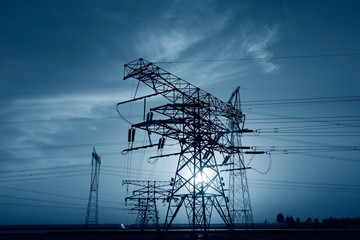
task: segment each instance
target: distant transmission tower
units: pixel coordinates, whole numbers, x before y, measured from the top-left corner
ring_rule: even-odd
[[[231,146],[235,148],[241,147],[241,151],[235,152],[228,157],[229,159],[228,163],[229,163],[227,171],[229,171],[229,204],[231,217],[235,225],[239,226],[239,225],[244,223],[245,227],[253,226],[253,218],[249,192],[246,171],[249,167],[245,166],[243,151],[244,147],[242,147],[241,138],[245,121],[245,116],[244,114],[239,118],[229,118],[228,123],[230,131]],[[240,87],[238,87],[233,93],[229,99],[229,103],[237,110],[241,113],[240,91],[239,93]],[[259,152],[252,152],[255,153],[261,153]]]
[[[165,201],[167,199],[169,190],[170,182],[164,181],[151,181],[129,180],[125,180],[121,183],[124,185],[133,185],[139,187],[133,191],[133,195],[125,198],[126,204],[129,200],[132,207],[130,210],[131,212],[137,214],[136,223],[140,225],[142,231],[148,225],[152,223],[158,230],[160,230],[159,223],[159,213],[157,207],[156,201],[161,200]]]
[[[180,147],[180,152],[156,156],[156,158],[179,155],[176,172],[171,181],[172,188],[168,199],[168,208],[165,220],[165,229],[168,230],[179,212],[180,208],[184,206],[192,231],[202,231],[206,232],[209,228],[213,210],[214,208],[229,230],[234,230],[233,218],[235,215],[230,213],[229,199],[224,188],[224,179],[220,175],[219,167],[225,164],[217,164],[216,158],[224,159],[224,163],[234,156],[241,156],[243,149],[250,149],[250,147],[243,147],[235,140],[234,133],[253,132],[242,127],[229,128],[229,122],[241,124],[244,116],[239,108],[234,107],[231,102],[224,102],[184,80],[141,58],[124,65],[124,80],[133,78],[153,89],[154,93],[118,103],[117,107],[122,104],[143,99],[145,108],[145,98],[161,95],[167,100],[167,104],[151,108],[147,118],[143,122],[131,125],[131,129],[137,128],[147,131],[149,138],[153,133],[161,136],[159,144],[153,144],[137,147],[132,147],[123,151],[130,151],[157,146],[162,149],[165,137],[177,141]],[[249,209],[242,207],[239,211]],[[246,176],[239,179],[246,180]],[[231,160],[236,161],[244,162],[241,160]]]
[[[98,190],[99,182],[100,170],[101,158],[97,154],[94,147],[92,155],[92,161],[91,180],[90,191],[89,195],[87,211],[86,215],[85,224],[98,224]]]

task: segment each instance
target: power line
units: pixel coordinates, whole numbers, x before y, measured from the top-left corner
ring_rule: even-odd
[[[72,170],[62,171],[43,173],[44,172],[37,173],[35,172],[24,175],[7,177],[0,178],[1,182],[2,183],[9,182],[26,181],[41,180],[53,178],[70,177],[84,176],[89,175],[87,170],[83,170],[79,169],[81,170]],[[126,173],[126,170],[122,169],[118,170],[120,171],[115,171],[104,169],[103,173],[104,171],[105,176],[111,176],[124,177]],[[156,171],[158,177],[159,176],[168,177],[170,172],[160,171]],[[138,171],[135,169],[130,169],[130,174],[134,174]],[[67,174],[69,173],[78,173],[76,174]],[[147,172],[151,172],[149,169],[148,171],[144,171]],[[86,173],[81,173],[84,172]]]
[[[5,148],[1,148],[0,151],[16,151],[31,150],[50,149],[54,149],[73,148],[85,147],[102,146],[111,146],[123,144],[126,142],[124,141],[120,142],[106,142],[94,143],[78,144],[58,145],[39,146],[23,147]]]
[[[310,187],[302,186],[296,186],[298,187],[290,186],[281,186],[274,184],[263,184],[249,183],[249,184],[252,188],[271,189],[287,190],[294,191],[306,191],[325,192],[329,192],[340,193],[338,192],[347,193],[354,193],[359,194],[360,192],[358,189],[343,189],[323,188]]]
[[[74,118],[52,119],[48,119],[26,120],[16,120],[0,121],[0,124],[4,125],[5,124],[15,125],[26,124],[48,122],[61,122],[92,121],[98,121],[115,120],[119,120],[119,118],[117,117],[104,117],[100,118]],[[296,118],[294,117],[281,117],[283,118],[277,117],[279,118],[273,117],[275,118],[260,118],[246,119],[249,121],[256,121],[273,120],[294,119]],[[301,117],[304,119],[337,119],[337,117],[327,116],[324,116],[320,117]],[[343,116],[343,118],[359,118],[359,119],[355,119],[343,120],[346,121],[360,121],[360,117],[360,116]],[[264,103],[264,105],[268,105],[271,103]],[[356,100],[360,102],[360,99]],[[289,103],[283,103],[286,104],[291,104]],[[261,104],[256,104],[259,105]]]
[[[79,209],[83,210],[84,209],[83,207],[79,207],[63,206],[47,205],[39,205],[31,204],[27,204],[7,203],[0,202],[0,205],[10,206],[25,207],[32,207],[49,208],[53,208],[70,209]]]
[[[34,207],[47,208],[54,209],[52,208],[69,209],[73,209],[84,210],[84,208],[82,207],[76,207],[66,206],[48,205],[41,205],[31,204],[27,204],[7,203],[0,202],[0,205],[10,206],[25,207]],[[124,208],[106,207],[99,206],[101,207],[99,208],[105,208],[101,210],[112,210],[110,211],[117,210],[127,210]]]
[[[355,99],[356,99],[360,98],[360,96],[339,96],[335,97],[331,96],[333,97],[320,97],[302,98],[298,98],[280,99],[269,99],[259,100],[243,101],[242,105],[244,105],[252,103],[266,103],[273,102],[275,103],[280,102],[299,101],[322,101],[329,100],[327,101],[341,100],[345,100],[349,99],[350,100],[354,98]]]
[[[339,122],[331,120],[312,120],[308,119],[305,117],[294,117],[278,114],[273,114],[261,112],[253,111],[251,111],[251,113],[259,115],[263,115],[268,116],[279,118],[284,118],[291,119],[303,122],[316,123],[326,123],[330,125],[334,125],[338,126],[339,125],[353,127],[357,127],[357,125],[354,126],[354,123],[350,123],[346,124],[347,123],[342,123],[340,124]],[[269,122],[272,123],[274,122]]]
[[[358,115],[342,115],[340,116],[312,116],[300,117],[303,119],[341,119],[346,118],[344,119],[351,118],[358,118],[360,122],[360,116]],[[296,118],[297,117],[284,116],[282,117],[275,117],[267,118],[269,117],[259,118],[247,118],[247,121],[254,121],[271,120],[275,120],[292,119]]]
[[[4,121],[0,121],[0,124],[25,124],[38,123],[57,122],[68,122],[87,121],[93,121],[112,120],[119,120],[119,117],[114,117],[110,116],[108,117],[90,118],[72,118],[54,119],[43,119],[25,120],[14,120]]]
[[[351,188],[355,188],[360,190],[360,185],[358,184],[344,184],[334,183],[316,182],[308,182],[302,181],[284,180],[274,180],[276,179],[271,180],[267,179],[268,180],[260,179],[249,179],[249,181],[252,181],[265,183],[284,184],[290,184],[314,186],[336,187],[342,187]]]
[[[45,200],[41,199],[30,198],[24,197],[12,196],[4,195],[0,195],[0,198],[7,198],[19,200],[23,200],[32,201],[41,202],[57,204],[61,204],[77,206],[83,206],[82,204],[78,204],[66,202],[54,201]]]
[[[72,168],[70,169],[81,167],[88,167],[88,165],[86,164],[77,164],[79,165],[74,165],[58,166],[42,168],[33,168],[27,169],[29,168],[24,169],[14,170],[6,170],[0,171],[0,173],[21,173],[35,171],[53,170],[54,169],[59,170],[57,169]]]
[[[267,180],[251,179],[253,180],[249,180],[250,184],[256,186],[272,188],[284,189],[287,190],[306,190],[319,191],[342,192],[355,192],[360,193],[360,185],[348,184],[325,183],[308,182],[294,181],[271,180]]]
[[[257,106],[278,105],[287,105],[302,104],[319,103],[323,103],[351,101],[360,101],[360,96],[340,96],[338,97],[324,97],[302,98],[278,99],[271,99],[247,101],[243,101],[242,106]],[[48,122],[59,122],[90,121],[114,120],[118,120],[119,118],[115,116],[107,116],[109,117],[87,118],[73,118],[51,119],[41,119],[19,120],[10,120],[0,121],[0,124],[26,124]]]
[[[46,192],[41,191],[37,190],[26,189],[14,187],[0,186],[0,188],[5,189],[18,191],[27,192],[44,195],[59,197],[62,197],[67,198],[80,200],[87,201],[87,198],[75,197],[77,196],[70,195],[72,196],[67,195],[54,193]],[[109,203],[114,204],[120,204],[120,202],[116,202],[103,200],[101,202]]]
[[[47,156],[31,157],[26,157],[8,158],[4,158],[0,159],[0,161],[19,161],[38,160],[43,160],[58,159],[77,158],[82,158],[89,157],[89,154],[87,153],[83,153],[85,154],[78,154],[59,156],[55,155],[51,156]],[[106,152],[102,154],[108,156],[112,156],[121,155],[121,153],[119,152]],[[4,172],[5,171],[0,171],[0,172]],[[84,165],[83,163],[82,165]]]
[[[79,171],[78,170],[74,170],[74,168],[83,168],[88,169],[88,164],[69,164],[65,165],[58,165],[50,167],[40,168],[31,168],[11,170],[6,170],[0,171],[0,173],[7,174],[14,174],[19,173],[25,175],[34,175],[39,174],[33,171],[41,171],[39,172],[50,170],[57,170],[55,171],[50,171],[50,174],[56,173],[65,171],[63,170],[65,169],[69,169],[69,168],[75,171]],[[101,167],[103,167],[105,171],[110,172],[117,173],[127,171],[122,168],[122,167],[107,165],[105,165]],[[58,157],[58,159],[73,157],[83,156],[85,157],[89,157],[89,154],[80,154],[78,155],[70,155]],[[121,153],[117,152],[110,152],[106,153],[107,152],[101,154],[104,155],[121,155]],[[11,160],[26,159],[39,159],[35,157],[30,157],[32,158],[15,158]],[[40,159],[49,159],[54,157],[52,156],[47,157],[45,156]],[[168,171],[158,171],[158,173],[162,172],[163,173],[172,173]],[[0,161],[3,160],[5,159],[0,159]],[[132,170],[135,171],[137,170]],[[45,173],[40,173],[43,174]]]
[[[155,61],[155,63],[167,64],[178,63],[190,63],[211,62],[223,62],[238,61],[242,61],[263,60],[271,60],[292,59],[301,59],[316,58],[335,57],[356,56],[360,56],[360,53],[339,53],[337,54],[326,54],[308,55],[304,55],[284,56],[264,57],[251,57],[241,58],[221,59],[211,59],[193,60],[189,60],[159,61]]]
[[[326,159],[331,160],[335,160],[346,161],[356,163],[360,163],[360,160],[358,159],[356,159],[341,157],[327,156],[314,154],[302,153],[291,153],[291,152],[288,154],[300,155],[312,157]]]
[[[262,134],[262,136],[274,136],[291,137],[359,137],[360,135],[360,134],[320,134],[316,133],[312,134],[284,134],[278,133],[280,134],[274,133],[275,134],[264,133],[266,134]],[[254,137],[259,135],[247,135],[247,137]]]

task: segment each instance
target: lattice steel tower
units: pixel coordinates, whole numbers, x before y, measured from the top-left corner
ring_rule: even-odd
[[[151,181],[129,180],[125,180],[121,183],[124,185],[131,185],[139,187],[135,190],[134,189],[132,196],[126,197],[125,200],[126,205],[129,200],[132,208],[130,209],[131,213],[137,214],[136,223],[140,225],[142,231],[147,225],[152,224],[160,231],[159,222],[159,214],[156,202],[159,200],[165,201],[167,199],[169,190],[170,183],[167,181]]]
[[[98,224],[98,190],[99,182],[100,170],[101,158],[97,154],[94,147],[93,149],[91,166],[92,164],[91,177],[91,181],[90,190],[86,215],[85,224]]]
[[[246,171],[246,170],[250,168],[246,166],[244,160],[244,152],[241,150],[239,151],[227,156],[229,156],[229,163],[228,167],[229,175],[229,204],[231,216],[235,225],[244,224],[246,227],[253,226],[253,218],[249,192]],[[241,118],[228,118],[228,125],[231,132],[230,134],[231,138],[231,145],[234,147],[238,147],[242,146],[241,139],[244,125],[245,121],[245,115],[243,114]],[[239,93],[240,87],[238,87],[233,93],[230,98],[228,102],[237,110],[241,113],[240,91]]]
[[[224,188],[224,180],[220,175],[219,165],[215,158],[227,159],[241,152],[249,147],[243,147],[234,141],[234,133],[252,132],[250,130],[242,128],[229,128],[228,122],[241,123],[244,116],[240,109],[233,106],[231,102],[224,102],[150,62],[141,58],[124,65],[124,80],[133,78],[153,89],[154,93],[149,95],[139,97],[117,104],[117,108],[122,104],[161,95],[169,102],[167,104],[151,108],[146,121],[131,125],[131,129],[137,128],[147,131],[149,135],[153,133],[160,135],[161,139],[169,138],[179,142],[180,152],[157,156],[160,157],[179,156],[176,172],[171,181],[172,188],[169,195],[168,202],[169,203],[165,221],[165,230],[169,229],[180,209],[184,206],[192,231],[208,231],[213,209],[215,209],[229,230],[233,230],[233,214],[230,213],[229,200]],[[124,151],[130,151],[155,146],[162,147],[164,140],[158,143],[140,147],[132,147]],[[129,138],[133,142],[133,137]]]

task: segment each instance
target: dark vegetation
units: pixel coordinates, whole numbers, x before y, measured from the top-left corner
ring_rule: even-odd
[[[298,217],[294,220],[295,219],[291,216],[286,216],[286,217],[281,213],[279,213],[276,218],[277,222],[280,223],[284,223],[288,225],[290,227],[297,227],[295,226],[303,227],[324,228],[360,228],[360,217],[348,218],[335,218],[331,217],[326,219],[324,219],[320,222],[317,217],[313,220],[310,216],[305,221],[301,221]]]

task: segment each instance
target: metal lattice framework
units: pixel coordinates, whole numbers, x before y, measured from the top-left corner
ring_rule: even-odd
[[[250,148],[241,146],[241,142],[235,140],[234,133],[252,132],[243,128],[244,116],[239,108],[235,107],[231,102],[223,102],[210,94],[159,67],[141,58],[124,65],[124,80],[131,78],[136,79],[154,90],[153,94],[118,103],[118,106],[125,103],[160,95],[168,100],[167,104],[150,109],[151,115],[146,121],[132,125],[131,127],[146,130],[149,134],[154,133],[177,141],[180,146],[180,152],[156,157],[165,157],[175,155],[180,155],[175,175],[171,182],[172,188],[169,195],[168,202],[169,203],[165,221],[165,229],[169,229],[180,208],[184,205],[188,217],[189,223],[193,231],[205,231],[209,228],[213,207],[229,229],[233,229],[235,215],[230,213],[229,199],[225,192],[223,179],[220,175],[219,165],[215,159],[220,156],[225,159],[240,157],[243,150]],[[157,144],[124,150],[129,151],[147,147],[156,146]],[[153,119],[152,114],[161,117],[161,119]],[[229,121],[231,125],[237,127],[229,127]]]
[[[121,183],[124,185],[131,185],[139,187],[135,190],[134,189],[132,196],[126,197],[125,202],[131,206],[130,212],[137,214],[136,223],[140,225],[141,231],[149,224],[153,224],[159,231],[159,214],[156,202],[159,200],[165,201],[168,196],[170,183],[167,181],[151,181],[129,180],[125,180]]]
[[[100,168],[101,160],[100,156],[96,154],[95,148],[93,149],[91,167],[92,165],[91,175],[90,190],[86,215],[85,224],[98,224],[98,190],[99,184]]]
[[[249,167],[245,166],[243,150],[230,155],[228,168],[229,174],[229,204],[231,217],[235,225],[244,224],[246,227],[253,226],[253,218],[249,192],[246,171]],[[232,146],[242,146],[241,138],[242,136],[241,130],[245,122],[245,115],[243,115],[243,119],[241,121],[242,127],[236,119],[229,118],[228,125],[231,130],[231,142]],[[241,111],[240,92],[239,93],[240,87],[238,87],[233,93],[229,99],[229,103],[237,110]]]

